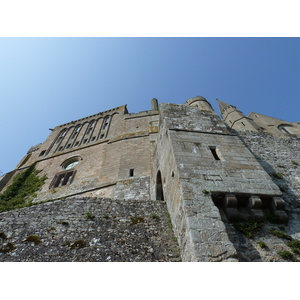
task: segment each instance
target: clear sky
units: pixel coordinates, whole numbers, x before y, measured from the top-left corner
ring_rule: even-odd
[[[1,101],[0,120],[1,151],[0,160],[0,170],[4,173],[11,172],[30,147],[44,141],[50,132],[49,128],[119,106],[126,104],[130,113],[151,109],[151,98],[157,98],[159,103],[166,102],[182,104],[191,97],[203,96],[210,102],[219,114],[216,98],[236,106],[247,115],[253,111],[289,121],[300,121],[299,111],[300,107],[300,38],[181,38],[87,38],[0,38],[0,97]]]

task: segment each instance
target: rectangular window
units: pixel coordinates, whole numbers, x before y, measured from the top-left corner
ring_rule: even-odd
[[[83,144],[86,144],[87,143],[87,139],[86,138],[83,142]]]
[[[130,169],[129,172],[129,176],[132,177],[134,176],[134,169]]]
[[[94,138],[93,136],[91,140],[94,141],[95,141],[96,137],[94,135]]]
[[[49,189],[63,186],[63,185],[67,185],[71,184],[74,178],[76,170],[71,170],[73,171],[69,171],[56,174],[53,179],[49,187]]]
[[[100,137],[100,139],[103,139],[104,138],[104,134],[101,134]]]

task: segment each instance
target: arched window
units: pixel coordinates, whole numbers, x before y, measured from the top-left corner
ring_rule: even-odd
[[[68,170],[74,168],[82,159],[82,157],[78,155],[74,155],[76,156],[73,156],[64,161],[61,165],[62,168],[66,170]]]
[[[164,201],[163,186],[161,175],[161,172],[159,171],[157,172],[156,181],[156,199],[159,200]]]
[[[73,181],[76,173],[76,169],[73,168],[83,159],[79,156],[77,155],[69,158],[62,163],[61,166],[64,170],[64,171],[57,173],[54,177],[49,187],[49,189],[59,187],[66,185],[70,185]]]
[[[78,134],[81,128],[81,125],[77,125],[75,128],[73,133],[72,134],[71,138],[74,139]]]

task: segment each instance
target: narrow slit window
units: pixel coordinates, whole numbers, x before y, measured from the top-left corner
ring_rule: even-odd
[[[134,169],[130,169],[129,172],[129,176],[132,177],[134,176]]]
[[[216,160],[220,160],[220,158],[217,152],[217,148],[214,146],[210,146],[209,148],[212,154],[215,159]]]

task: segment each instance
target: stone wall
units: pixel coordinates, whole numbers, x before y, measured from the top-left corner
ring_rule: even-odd
[[[7,212],[0,214],[0,261],[12,262],[23,261],[32,261],[39,262],[56,261],[65,262],[72,261],[101,262],[116,261],[131,262],[180,261],[179,249],[171,227],[165,203],[157,201],[115,200],[100,198],[85,198],[77,196],[76,198],[70,198],[49,202]]]
[[[228,223],[223,215],[223,220],[230,238],[238,252],[239,261],[275,261],[300,260],[299,253],[294,253],[287,244],[292,240],[300,241],[300,203],[299,199],[300,193],[300,180],[299,176],[300,166],[300,139],[296,137],[288,138],[277,137],[269,134],[237,131],[239,136],[261,165],[270,176],[275,184],[280,188],[283,194],[282,197],[286,203],[285,210],[288,216],[288,222],[283,224],[277,224],[276,220],[268,219],[263,222],[261,228],[249,238],[236,230],[232,223]],[[293,254],[293,258],[285,259],[280,255],[284,252]],[[267,247],[261,247],[263,242]]]

